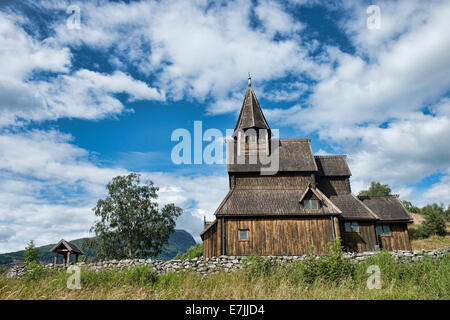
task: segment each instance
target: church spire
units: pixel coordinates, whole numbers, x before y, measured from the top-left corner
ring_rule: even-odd
[[[244,130],[252,128],[257,130],[258,129],[264,129],[271,130],[265,118],[256,96],[251,86],[251,77],[249,73],[248,80],[248,86],[244,100],[235,129],[235,130]]]

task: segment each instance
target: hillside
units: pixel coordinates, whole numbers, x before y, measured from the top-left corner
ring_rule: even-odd
[[[166,260],[171,259],[176,256],[177,253],[182,253],[186,252],[188,248],[196,244],[194,239],[191,234],[190,234],[184,230],[175,230],[175,232],[171,234],[168,244],[164,246],[163,251],[157,258],[158,259]],[[23,250],[15,252],[0,254],[0,265],[8,265],[14,263],[20,262],[23,256]],[[54,254],[49,251],[56,244],[49,244],[44,246],[38,247],[40,254],[39,261],[44,263],[48,263],[53,262]],[[79,239],[69,240],[79,247],[81,247],[82,242],[83,238]],[[88,257],[95,257],[95,254],[92,252],[84,250]]]
[[[413,250],[421,250],[419,249],[431,250],[447,246],[450,246],[450,223],[447,221],[447,236],[439,236],[435,235],[428,238],[422,239],[411,239],[411,245]],[[408,226],[410,234],[418,229],[418,228],[424,221],[424,216],[421,214],[409,212],[414,222]]]

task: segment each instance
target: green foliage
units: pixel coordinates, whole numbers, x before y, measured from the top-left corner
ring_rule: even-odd
[[[25,248],[25,250],[23,254],[23,260],[24,264],[28,267],[30,267],[36,264],[39,257],[39,250],[35,247],[34,242],[32,239]]]
[[[203,249],[203,244],[197,244],[195,245],[190,247],[185,253],[181,255],[178,253],[175,257],[175,259],[183,259],[181,260],[188,259],[192,259],[198,257],[202,257],[204,248]]]
[[[419,227],[415,235],[419,238],[426,238],[432,235],[436,235],[445,236],[446,234],[446,230],[445,213],[443,205],[437,205],[436,203],[426,206],[421,209],[421,212],[424,216],[425,220]]]
[[[370,186],[368,190],[363,190],[359,192],[358,196],[369,196],[386,195],[390,195],[391,193],[391,189],[389,185],[387,184],[382,184],[378,182],[372,181]]]
[[[287,264],[281,264],[274,260],[269,258],[265,258],[257,255],[250,255],[244,262],[244,270],[252,277],[264,277],[276,275],[279,277],[286,277],[296,283],[300,282],[311,283],[315,281],[337,281],[351,278],[355,269],[348,258],[344,258],[342,249],[339,239],[328,245],[325,253],[318,260],[311,249],[304,261]]]
[[[352,277],[354,269],[349,259],[344,258],[339,238],[333,243],[328,243],[326,251],[319,260],[310,252],[304,261],[301,265],[303,278],[308,282],[312,282],[317,279],[321,279],[335,281],[345,279]]]
[[[403,200],[401,201],[403,205],[408,212],[417,213],[421,213],[421,209],[415,206],[410,202],[405,200]]]
[[[161,253],[163,245],[167,243],[170,234],[174,232],[175,224],[175,218],[181,215],[182,209],[171,203],[158,210],[157,196],[158,189],[151,181],[141,184],[139,174],[132,173],[127,176],[117,176],[107,185],[108,195],[105,199],[99,199],[93,211],[100,220],[91,229],[96,235],[97,256],[101,258],[112,258],[121,259],[126,257],[130,258],[156,256]]]
[[[108,287],[114,287],[127,285],[134,286],[145,286],[150,285],[156,282],[158,278],[156,271],[150,266],[136,266],[134,267],[122,270],[124,271],[103,269],[96,272],[91,270],[83,269],[81,273],[81,287],[92,287],[105,285]]]
[[[250,276],[254,277],[267,276],[274,273],[280,266],[278,262],[274,260],[267,257],[266,258],[253,254],[248,257],[244,260],[243,265],[244,269],[248,272]]]
[[[42,265],[38,264],[39,253],[39,249],[36,248],[32,239],[25,248],[23,255],[23,260],[25,267],[24,278],[28,281],[36,280],[42,277],[46,271]]]
[[[35,262],[28,264],[24,274],[24,278],[28,281],[34,281],[40,279],[44,276],[49,272],[49,270],[44,268],[42,265],[38,264]]]

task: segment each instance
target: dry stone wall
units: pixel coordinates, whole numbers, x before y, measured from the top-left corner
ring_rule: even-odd
[[[89,263],[80,262],[75,265],[97,271],[104,269],[124,270],[126,268],[130,268],[138,266],[152,266],[156,271],[159,274],[182,270],[198,272],[203,275],[217,272],[220,270],[227,272],[235,271],[242,267],[242,262],[248,257],[244,256],[220,256],[206,259],[202,257],[198,258],[183,260],[171,260],[167,261],[147,259],[136,259],[112,260]],[[401,262],[410,261],[418,261],[425,256],[439,258],[450,252],[450,247],[446,247],[433,250],[395,251],[389,252],[393,257]],[[365,260],[379,252],[364,252],[362,253],[346,253],[343,255],[354,263]],[[306,254],[302,256],[272,256],[266,257],[282,263],[289,263],[295,261],[302,261],[306,258]],[[24,272],[24,266],[16,266],[8,270],[7,278],[22,276]],[[62,268],[65,266],[59,265],[48,264],[43,267],[50,268]],[[320,255],[315,257],[320,260]]]

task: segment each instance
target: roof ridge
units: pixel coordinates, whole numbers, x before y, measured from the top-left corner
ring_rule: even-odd
[[[350,193],[356,200],[360,202],[363,206],[364,207],[368,210],[371,215],[372,213],[372,216],[379,220],[381,219],[378,215],[371,210],[365,203],[364,205],[364,202],[352,193]]]
[[[309,142],[313,139],[309,138],[280,138],[277,140],[282,141],[293,141],[293,142],[297,141],[301,142],[299,141],[309,141]]]
[[[222,208],[228,199],[236,188],[233,186],[229,191],[225,197],[219,205],[217,209],[215,210],[214,215],[218,215],[217,214]]]
[[[314,155],[315,158],[347,158],[347,155]]]
[[[390,197],[393,198],[399,198],[400,195],[398,194],[391,194],[389,195],[371,195],[359,196],[357,197],[361,199],[376,198]]]

